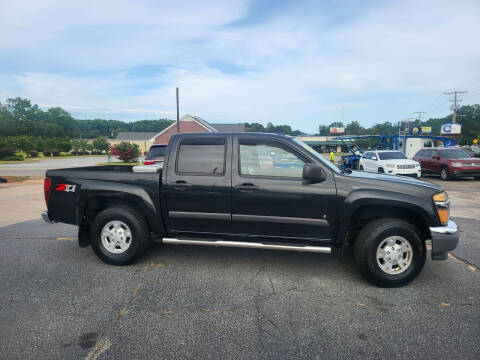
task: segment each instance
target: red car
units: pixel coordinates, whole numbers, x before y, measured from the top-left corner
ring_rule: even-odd
[[[443,180],[448,180],[457,177],[473,177],[477,180],[480,180],[480,158],[471,157],[468,153],[461,149],[457,148],[427,148],[419,151],[412,159],[419,162],[423,173],[427,174],[428,173],[439,174]]]

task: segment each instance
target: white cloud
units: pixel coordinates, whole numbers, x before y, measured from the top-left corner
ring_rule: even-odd
[[[128,119],[174,116],[174,87],[181,86],[181,111],[196,114],[213,121],[252,121],[285,123],[312,133],[319,124],[340,120],[340,107],[345,106],[346,121],[359,120],[366,125],[379,121],[397,121],[411,115],[411,111],[424,110],[439,93],[479,74],[480,50],[476,45],[480,27],[480,3],[473,1],[448,2],[436,1],[401,1],[365,9],[356,16],[334,22],[328,20],[335,15],[317,7],[317,3],[299,3],[256,24],[240,26],[224,26],[242,18],[248,11],[244,1],[122,2],[31,2],[0,4],[0,32],[10,34],[0,39],[0,99],[12,96],[26,96],[36,103],[62,106],[77,116]],[[149,65],[162,67],[163,71],[148,70],[146,74],[131,77],[132,69]],[[437,112],[448,111],[447,101]],[[470,101],[480,101],[474,95]],[[341,13],[342,9],[328,10]]]

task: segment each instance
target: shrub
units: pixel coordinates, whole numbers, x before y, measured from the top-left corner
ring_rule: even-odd
[[[39,153],[36,151],[30,151],[28,154],[28,156],[33,157],[31,158],[37,157]]]
[[[15,155],[13,156],[7,156],[1,159],[1,160],[8,161],[23,161],[24,159],[24,157],[23,156]]]
[[[59,156],[60,154],[60,152],[58,151],[53,151],[53,156]]]
[[[43,155],[46,157],[50,157],[51,156],[51,152],[49,151],[43,151]]]
[[[15,151],[12,147],[6,146],[0,148],[0,159],[6,157],[13,156],[15,155]]]
[[[126,142],[122,142],[113,146],[110,151],[111,155],[115,156],[124,162],[133,162],[137,161],[140,154],[140,149],[138,145],[133,143]]]

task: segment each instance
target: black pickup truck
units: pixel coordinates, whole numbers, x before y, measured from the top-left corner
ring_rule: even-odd
[[[353,245],[355,261],[361,273],[374,284],[387,287],[401,286],[415,278],[423,268],[426,257],[426,240],[432,240],[432,260],[443,260],[458,244],[457,226],[449,217],[449,198],[440,186],[404,177],[339,169],[298,139],[274,134],[244,133],[187,133],[172,136],[167,147],[163,169],[156,169],[151,173],[137,173],[128,166],[99,166],[46,171],[45,196],[48,210],[41,215],[48,222],[62,222],[79,226],[79,246],[90,245],[101,260],[109,264],[126,265],[136,260],[148,249],[152,237],[161,238],[163,243],[272,249],[341,254],[346,243]]]

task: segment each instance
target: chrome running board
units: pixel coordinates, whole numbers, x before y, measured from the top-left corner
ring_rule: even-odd
[[[171,238],[163,238],[162,242],[166,244],[189,245],[214,246],[225,247],[250,248],[260,249],[277,250],[297,251],[302,252],[327,253],[331,253],[331,247],[310,246],[296,245],[287,245],[267,244],[255,242],[248,242],[228,241],[218,240],[220,241],[198,240],[190,240]]]

